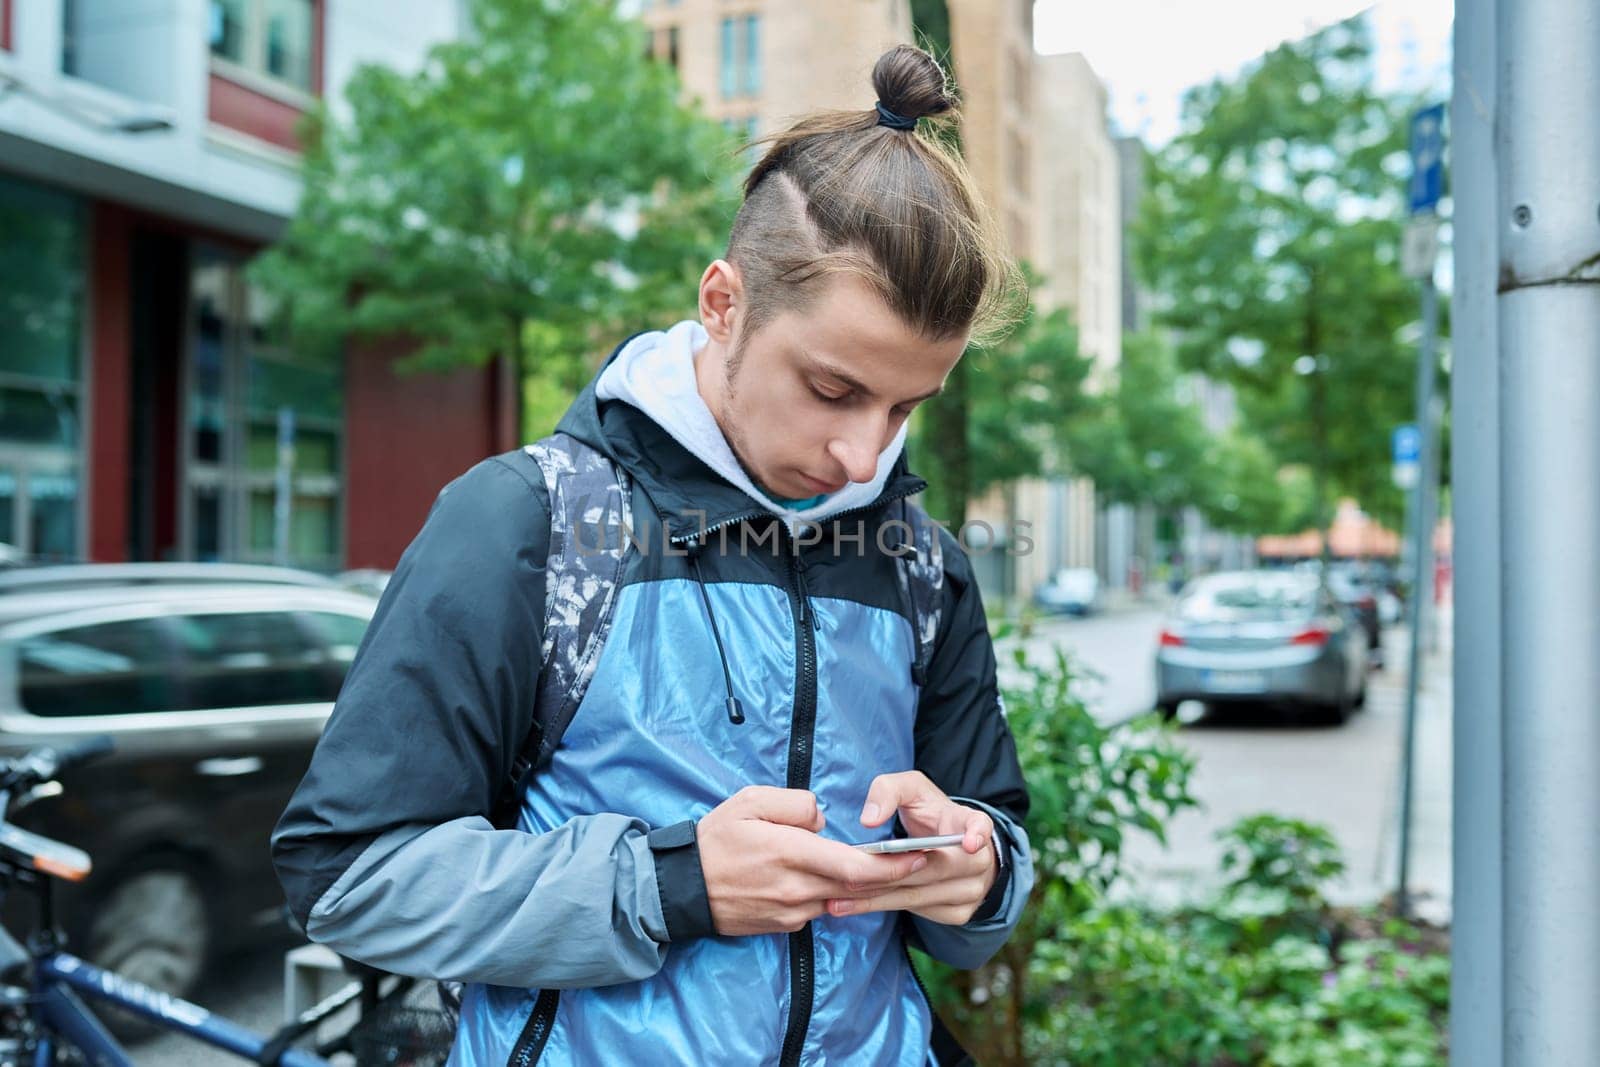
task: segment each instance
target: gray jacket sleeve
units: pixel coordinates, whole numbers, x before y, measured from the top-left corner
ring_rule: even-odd
[[[980,595],[970,564],[955,538],[942,531],[946,575],[941,626],[919,701],[915,734],[917,767],[954,800],[989,813],[1006,858],[988,897],[965,926],[946,925],[908,914],[908,939],[936,959],[968,970],[986,963],[1004,943],[1021,917],[1035,878],[1024,824],[1030,799],[999,694],[995,656]]]
[[[691,825],[654,829],[625,814],[587,815],[543,835],[493,828],[487,818],[533,725],[545,612],[544,576],[550,528],[546,490],[504,456],[480,463],[444,488],[390,580],[303,779],[272,835],[273,860],[292,909],[312,938],[353,959],[396,973],[534,988],[593,986],[638,980],[660,969],[668,941],[711,931]]]

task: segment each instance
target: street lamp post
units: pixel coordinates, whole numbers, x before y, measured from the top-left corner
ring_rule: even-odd
[[[1501,865],[1504,950],[1503,1012],[1505,1067],[1600,1063],[1600,909],[1594,900],[1600,881],[1600,772],[1600,559],[1600,189],[1600,126],[1593,109],[1600,96],[1600,11],[1591,0],[1498,0],[1494,36],[1498,85],[1494,100],[1497,254],[1501,575],[1503,832]]]

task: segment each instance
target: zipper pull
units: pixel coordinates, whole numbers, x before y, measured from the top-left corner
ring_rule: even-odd
[[[805,577],[805,564],[800,552],[800,546],[796,540],[792,557],[792,561],[795,572],[799,605],[799,624],[803,626],[811,623],[813,614],[809,609],[809,594]]]

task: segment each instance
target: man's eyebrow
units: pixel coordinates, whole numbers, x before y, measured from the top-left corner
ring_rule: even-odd
[[[834,378],[847,387],[869,398],[875,397],[875,393],[863,383],[848,373],[808,353],[803,352],[813,371]],[[945,391],[944,383],[936,389],[900,402],[903,404],[918,403],[940,395]]]

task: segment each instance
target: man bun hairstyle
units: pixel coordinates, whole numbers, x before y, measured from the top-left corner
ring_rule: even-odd
[[[959,105],[940,63],[920,48],[900,44],[877,59],[871,76],[878,100],[868,111],[817,111],[754,143],[766,149],[744,182],[744,200],[732,226],[727,257],[742,273],[745,301],[742,335],[749,338],[782,310],[805,311],[829,276],[845,273],[867,282],[909,327],[930,340],[943,340],[969,330],[974,343],[993,341],[1014,323],[1024,290],[1019,272],[1004,250],[995,227],[948,132],[959,129]]]

